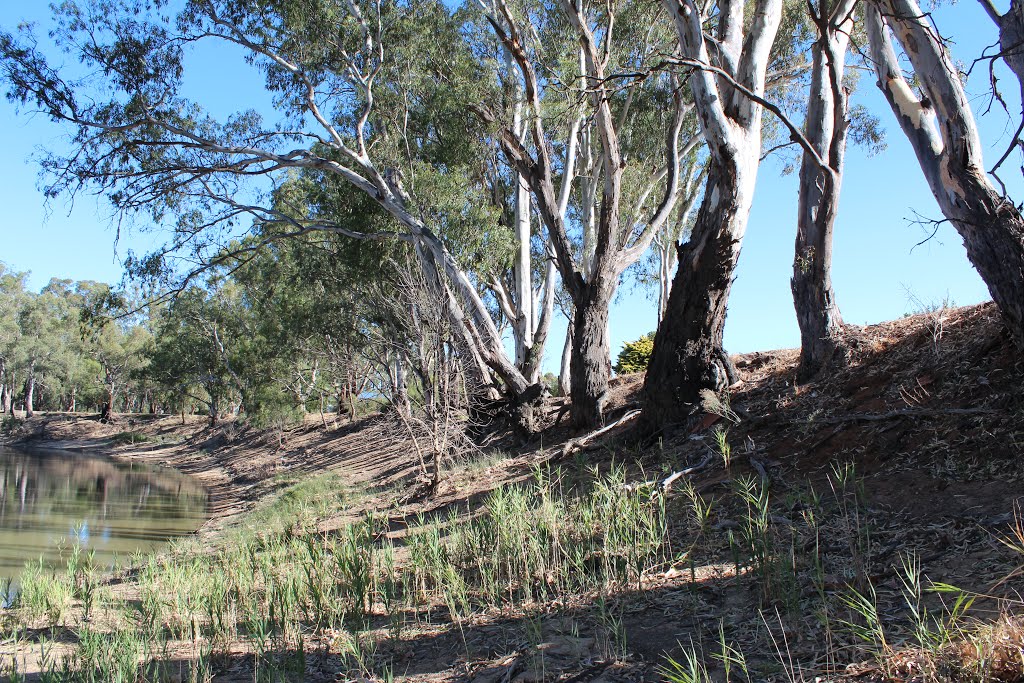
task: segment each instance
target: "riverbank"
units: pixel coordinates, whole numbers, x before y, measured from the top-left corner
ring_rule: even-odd
[[[42,449],[75,451],[107,456],[116,460],[169,467],[192,477],[210,493],[209,519],[200,532],[223,528],[234,518],[294,480],[323,471],[334,471],[352,485],[370,481],[384,485],[407,476],[415,464],[410,457],[412,448],[384,422],[367,417],[350,424],[333,416],[308,416],[305,424],[276,429],[258,429],[230,421],[211,428],[205,416],[119,415],[110,425],[99,422],[95,415],[43,413],[27,421],[0,440],[0,444]]]
[[[796,352],[782,351],[735,357],[744,382],[689,427],[644,448],[622,439],[641,383],[637,375],[616,380],[608,415],[624,424],[596,437],[571,433],[559,421],[562,403],[552,401],[537,439],[523,446],[501,438],[445,466],[441,486],[432,490],[401,426],[379,416],[339,425],[316,416],[297,428],[260,431],[230,424],[210,431],[200,419],[123,417],[115,426],[50,415],[11,436],[172,466],[207,482],[215,501],[210,522],[190,541],[132,564],[114,577],[93,616],[84,614],[84,573],[66,579],[74,605],[54,620],[41,602],[5,612],[0,659],[14,655],[38,679],[49,646],[80,668],[116,665],[94,653],[96,643],[123,655],[126,668],[146,661],[145,680],[382,680],[505,683],[612,681],[799,680],[865,677],[876,680],[1020,680],[1024,675],[1022,612],[1024,524],[1013,512],[1023,497],[1024,383],[1017,357],[988,305],[937,312],[849,332],[850,361],[833,375],[807,386],[794,384]]]

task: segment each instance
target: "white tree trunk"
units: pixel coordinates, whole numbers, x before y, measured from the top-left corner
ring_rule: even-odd
[[[845,154],[848,119],[847,92],[843,82],[849,37],[853,27],[854,0],[845,0],[831,8],[824,1],[808,7],[818,15],[811,18],[818,27],[819,35],[812,47],[812,69],[804,134],[817,155],[804,152],[799,179],[798,222],[791,287],[801,335],[801,357],[798,375],[801,380],[812,377],[833,361],[841,346],[842,320],[831,281],[832,245],[834,228],[837,215]],[[827,162],[827,169],[820,166],[820,160]]]
[[[963,238],[968,257],[987,285],[1018,346],[1024,347],[1024,219],[1016,206],[996,190],[985,172],[981,144],[968,98],[958,71],[927,14],[923,13],[915,0],[871,0],[867,5],[867,28],[879,85],[912,146],[931,189],[943,213]],[[890,38],[890,29],[904,49],[923,95],[919,96],[905,79]]]

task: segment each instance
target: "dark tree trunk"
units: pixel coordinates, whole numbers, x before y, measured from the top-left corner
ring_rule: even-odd
[[[678,266],[667,304],[665,316],[657,331],[651,360],[646,375],[643,393],[644,401],[641,430],[652,433],[685,420],[699,408],[701,390],[719,391],[730,384],[722,343],[727,304],[749,208],[740,189],[735,170],[728,172],[712,161],[704,198],[689,241],[678,248]]]
[[[114,387],[108,386],[105,392],[106,394],[104,402],[101,409],[100,421],[104,423],[108,423],[112,421],[113,408],[114,404]]]
[[[966,170],[953,175],[974,199],[968,204],[962,204],[946,215],[956,216],[952,221],[963,239],[969,259],[984,280],[1018,346],[1024,348],[1024,221],[1019,211],[1011,202],[999,196],[984,178]]]
[[[999,31],[1000,55],[1018,79],[1022,94],[1024,94],[1024,3],[1020,0],[1011,0],[1008,11],[1001,16],[991,0],[979,0],[997,26]]]
[[[599,426],[604,423],[604,408],[611,371],[608,325],[609,306],[614,293],[614,284],[609,284],[607,279],[595,276],[591,283],[584,285],[583,298],[575,303],[572,337],[573,341],[570,363],[570,392],[572,399],[570,416],[576,428]]]

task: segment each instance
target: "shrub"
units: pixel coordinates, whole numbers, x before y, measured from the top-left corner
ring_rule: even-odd
[[[116,445],[132,445],[137,443],[141,443],[149,441],[149,437],[143,433],[135,431],[124,431],[116,434],[111,438],[112,443]]]
[[[651,332],[634,341],[626,343],[618,355],[617,360],[613,368],[617,374],[627,374],[646,371],[652,354],[654,341],[654,332]]]

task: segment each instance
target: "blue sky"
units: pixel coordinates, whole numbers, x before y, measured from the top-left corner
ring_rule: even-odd
[[[912,153],[869,75],[864,76],[853,99],[878,114],[887,132],[888,149],[875,157],[868,157],[862,149],[850,146],[835,242],[833,280],[845,321],[861,325],[896,318],[922,305],[949,299],[962,306],[989,299],[988,291],[966,259],[961,240],[953,228],[943,223],[932,241],[914,248],[929,233],[914,222],[915,212],[934,219],[941,217]],[[0,259],[15,269],[32,271],[31,286],[38,289],[52,277],[117,282],[121,276],[120,261],[130,249],[145,251],[159,242],[159,235],[123,234],[117,246],[103,198],[79,197],[73,207],[64,198],[52,201],[48,211],[38,186],[37,167],[30,158],[37,149],[62,145],[61,132],[42,117],[15,116],[14,106],[4,100],[0,104],[0,145],[6,151],[0,162],[0,201],[5,209],[0,231],[3,247]],[[795,229],[797,187],[795,174],[783,176],[781,162],[769,159],[761,167],[753,210],[730,303],[725,342],[731,353],[795,346],[800,342],[789,287]],[[263,104],[252,96],[262,91],[259,75],[238,60],[208,51],[191,56],[189,90],[216,116]],[[955,40],[954,57],[968,64],[997,39],[994,26],[977,3],[961,3],[935,11],[940,29]],[[613,354],[626,342],[654,328],[656,320],[654,297],[625,285],[610,312]],[[988,165],[1006,148],[1015,126],[998,107],[979,119]],[[22,20],[38,21],[45,28],[48,11],[43,3],[0,4],[0,25],[9,30]],[[981,65],[968,83],[977,115],[986,107],[986,69]],[[557,321],[544,369],[557,371],[565,320]],[[1017,106],[1015,81],[1000,64],[1001,83],[1012,109]],[[1010,189],[1018,199],[1024,197],[1018,172]],[[1013,177],[1020,160],[1010,159],[1003,176]]]

